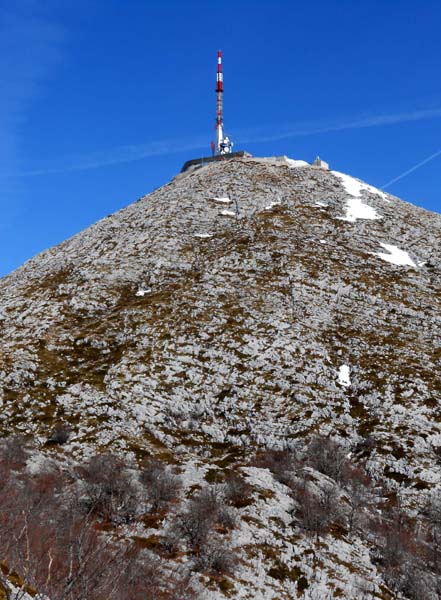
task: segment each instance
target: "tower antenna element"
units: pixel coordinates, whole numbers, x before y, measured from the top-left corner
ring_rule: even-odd
[[[216,135],[215,142],[212,142],[212,151],[215,156],[228,154],[232,153],[233,143],[227,135],[224,136],[223,113],[223,81],[222,58],[222,53],[219,49],[218,53],[217,64],[216,97]]]

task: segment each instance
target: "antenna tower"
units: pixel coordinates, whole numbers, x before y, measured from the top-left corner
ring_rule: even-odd
[[[219,49],[218,53],[217,68],[217,78],[216,93],[217,101],[216,124],[216,138],[215,142],[212,142],[212,151],[215,156],[229,154],[232,152],[233,144],[228,136],[224,136],[223,113],[223,82],[222,59],[222,53]]]

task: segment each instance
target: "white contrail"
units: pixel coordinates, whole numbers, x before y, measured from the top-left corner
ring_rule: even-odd
[[[54,164],[19,172],[0,172],[0,178],[21,178],[73,172],[132,162],[150,157],[201,150],[207,145],[204,137],[200,136],[193,138],[183,138],[171,140],[153,141],[146,144],[133,145],[114,148],[101,152],[81,155],[64,159],[66,164]],[[248,130],[236,131],[236,138],[240,138],[241,144],[271,142],[295,137],[315,135],[354,129],[370,128],[441,117],[441,108],[416,110],[412,112],[392,113],[379,115],[363,116],[344,121],[313,121],[288,125],[277,132],[267,126],[265,130]],[[411,169],[409,173],[436,157],[437,153]],[[398,179],[394,180],[384,185],[389,186]],[[403,178],[408,172],[398,176]]]
[[[437,157],[441,155],[441,150],[440,150],[429,156],[409,169],[389,181],[380,188],[384,189],[395,183],[410,174]]]
[[[394,113],[366,116],[344,121],[315,121],[293,124],[275,133],[258,133],[254,131],[244,132],[241,138],[242,143],[259,143],[275,141],[289,138],[342,131],[354,129],[360,129],[405,123],[441,117],[441,108],[423,109],[410,112]]]
[[[183,152],[195,151],[206,146],[205,140],[195,139],[190,141],[180,140],[171,140],[160,142],[153,142],[149,144],[126,146],[111,149],[103,153],[87,154],[73,158],[73,162],[60,166],[37,168],[17,173],[0,173],[0,178],[12,178],[17,177],[21,178],[50,175],[68,173],[78,171],[82,171],[138,161],[146,158]]]

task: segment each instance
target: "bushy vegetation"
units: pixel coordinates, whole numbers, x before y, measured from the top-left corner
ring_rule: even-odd
[[[371,549],[371,558],[383,575],[384,581],[390,589],[410,600],[433,600],[441,598],[441,493],[437,490],[427,498],[423,508],[417,515],[409,513],[403,506],[400,490],[392,489],[384,477],[374,481],[365,470],[365,457],[369,455],[376,444],[372,438],[358,445],[350,451],[331,438],[317,435],[307,445],[296,452],[268,450],[259,452],[254,459],[254,464],[269,468],[277,480],[289,487],[294,501],[293,516],[293,525],[318,538],[330,534],[337,536],[360,536]]]
[[[198,594],[191,583],[199,573],[218,580],[235,574],[238,556],[231,542],[234,531],[240,524],[241,511],[255,501],[253,488],[239,470],[226,470],[216,482],[184,492],[179,472],[152,456],[137,465],[107,452],[93,456],[84,465],[64,470],[51,461],[42,468],[29,470],[26,465],[32,452],[24,438],[15,436],[0,444],[0,586],[8,600],[12,597],[12,582],[23,594],[35,592],[56,600],[109,600],[154,598],[160,600],[198,599]],[[292,499],[292,528],[319,542],[329,535],[348,540],[358,536],[370,550],[372,559],[389,590],[410,600],[441,599],[441,494],[437,491],[427,495],[419,511],[405,509],[401,492],[384,478],[373,479],[366,471],[366,458],[375,446],[373,440],[350,449],[330,438],[317,435],[295,450],[260,450],[248,464],[270,470],[276,480],[285,486]],[[138,533],[152,529],[158,533],[143,536]],[[362,598],[374,597],[363,592]]]
[[[59,600],[108,600],[126,598],[134,599],[182,600],[199,597],[189,583],[190,573],[188,569],[167,570],[162,567],[158,556],[119,534],[119,527],[141,517],[146,506],[152,507],[151,498],[159,498],[162,503],[168,502],[173,494],[165,494],[162,485],[157,483],[155,467],[153,477],[147,477],[148,465],[139,471],[116,456],[105,454],[96,456],[74,473],[54,467],[31,475],[24,467],[28,453],[25,440],[11,437],[0,449],[0,486],[1,500],[0,523],[0,587],[8,600],[12,597],[12,582],[19,593],[14,600],[36,591],[43,597]],[[165,480],[175,482],[174,477],[165,471]]]
[[[138,466],[110,453],[98,454],[76,469],[63,470],[50,461],[31,474],[26,468],[27,460],[35,450],[28,448],[25,438],[11,437],[0,446],[0,492],[1,496],[0,529],[0,585],[8,600],[12,597],[12,581],[22,594],[37,591],[45,597],[58,600],[109,600],[154,598],[160,600],[196,600],[199,596],[190,583],[192,572],[199,572],[215,576],[233,574],[235,564],[234,553],[224,540],[235,527],[237,521],[235,504],[239,502],[238,495],[250,493],[246,483],[237,475],[229,478],[226,484],[197,489],[189,499],[182,497],[180,477],[172,468],[151,456]],[[154,543],[139,536],[130,536],[130,525],[148,527],[159,523],[167,523]],[[190,558],[185,567],[171,566],[163,558],[174,558],[184,551]]]

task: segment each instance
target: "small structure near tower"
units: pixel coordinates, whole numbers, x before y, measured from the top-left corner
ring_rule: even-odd
[[[192,159],[186,162],[181,170],[182,173],[192,167],[200,166],[213,161],[246,156],[252,156],[248,153],[243,151],[237,152],[233,152],[233,143],[230,137],[224,133],[223,112],[223,80],[222,53],[219,49],[217,59],[216,95],[216,111],[215,140],[211,142],[212,156]]]
[[[322,161],[318,155],[312,164],[313,167],[329,170],[329,164],[323,160]]]

